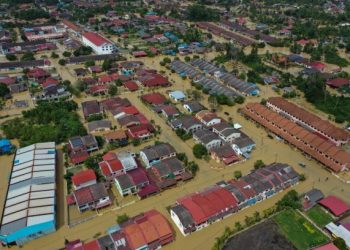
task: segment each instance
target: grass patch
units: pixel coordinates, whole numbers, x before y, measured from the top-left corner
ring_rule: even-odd
[[[294,245],[297,249],[302,250],[306,250],[311,248],[328,242],[329,240],[325,235],[316,228],[302,216],[293,210],[285,210],[278,214],[274,218],[275,222],[277,223],[282,232]]]
[[[320,227],[322,228],[333,220],[332,216],[324,211],[320,206],[316,206],[306,212],[307,216]]]

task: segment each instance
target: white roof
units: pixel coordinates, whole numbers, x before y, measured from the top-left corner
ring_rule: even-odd
[[[328,224],[327,223],[326,227],[331,233],[338,237],[343,239],[348,247],[350,247],[350,231],[347,230],[344,226],[340,225],[338,226],[332,222]]]
[[[11,234],[25,227],[54,220],[55,208],[55,189],[56,185],[55,181],[56,153],[54,141],[47,143],[40,143],[31,145],[17,150],[9,182],[9,186],[5,203],[3,216],[0,230],[0,234]]]
[[[47,214],[49,215],[33,216],[28,217],[27,224],[27,226],[30,226],[42,223],[44,223],[49,221],[53,221],[54,219],[54,215],[52,214]]]

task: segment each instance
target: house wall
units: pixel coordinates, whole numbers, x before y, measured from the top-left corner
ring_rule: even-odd
[[[1,241],[8,244],[11,243],[15,243],[15,242],[19,245],[21,245],[29,241],[46,235],[52,233],[56,231],[55,224],[55,220],[51,221],[32,226],[28,226],[8,235],[0,235],[0,241]]]
[[[181,222],[176,213],[175,213],[171,210],[170,209],[171,218],[175,224],[178,228],[181,233],[185,236],[186,236],[188,235],[189,234],[184,232],[185,229]]]
[[[214,148],[216,148],[220,146],[222,142],[221,140],[214,140],[209,143],[205,145],[204,145],[208,150]]]
[[[90,46],[96,54],[111,54],[113,52],[114,48],[113,44],[109,43],[104,44],[100,46],[97,46],[89,40],[82,36],[82,43],[86,46]]]

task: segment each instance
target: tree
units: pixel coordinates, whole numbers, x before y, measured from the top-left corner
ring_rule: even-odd
[[[203,6],[205,5],[193,4],[195,5],[190,5],[187,9],[187,18],[191,21],[218,21],[220,17],[220,16],[217,10]]]
[[[59,55],[54,52],[51,53],[51,58],[55,59],[59,58]]]
[[[10,91],[6,84],[2,83],[0,83],[0,96],[3,100],[8,94],[9,96]]]
[[[109,58],[108,58],[104,60],[102,64],[102,69],[103,71],[107,71],[111,68],[113,63],[113,59]]]
[[[253,215],[255,222],[259,222],[261,219],[260,213],[257,211],[255,211]]]
[[[65,51],[61,54],[65,57],[71,57],[72,53],[68,51]]]
[[[6,54],[6,59],[10,61],[16,61],[17,59],[16,55],[12,54]]]
[[[21,57],[21,61],[31,61],[35,60],[34,54],[31,52],[27,52]]]
[[[239,104],[243,104],[245,100],[246,99],[242,96],[238,96],[235,98],[235,102]]]
[[[95,65],[95,61],[90,60],[90,61],[85,62],[85,67],[87,68]]]
[[[301,181],[305,181],[306,179],[305,175],[303,174],[299,174],[299,180]]]
[[[338,237],[333,240],[333,244],[340,250],[346,250],[348,249],[346,244],[345,240],[339,237]]]
[[[63,66],[66,65],[66,60],[65,59],[61,59],[58,61],[59,65]]]
[[[237,170],[235,171],[234,172],[234,176],[236,180],[237,178],[237,180],[241,178],[242,176],[242,172],[238,170]]]
[[[186,62],[188,62],[192,59],[188,56],[184,56],[186,57],[184,58]]]
[[[108,93],[110,96],[114,96],[117,95],[118,91],[118,87],[115,85],[111,85],[109,88]]]
[[[254,169],[259,169],[265,167],[265,163],[261,160],[257,160],[254,164]]]
[[[193,146],[193,153],[196,158],[201,159],[205,156],[208,155],[208,151],[207,151],[206,147],[201,144],[197,144]]]
[[[237,231],[241,231],[243,228],[243,227],[239,221],[235,222],[235,227]]]
[[[190,172],[194,175],[198,172],[199,168],[198,164],[193,161],[192,161],[188,163],[186,167]]]
[[[301,205],[298,194],[295,190],[291,190],[285,195],[284,195],[282,199],[276,203],[278,211],[279,210],[283,210],[281,209],[288,208],[298,209],[302,206]]]
[[[125,214],[118,215],[117,218],[117,223],[120,224],[121,224],[129,220],[129,216],[128,215],[124,213]]]

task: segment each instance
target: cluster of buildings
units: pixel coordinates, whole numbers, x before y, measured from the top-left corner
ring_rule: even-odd
[[[64,38],[66,34],[66,30],[64,26],[58,25],[42,25],[38,26],[24,27],[23,30],[24,34],[28,41],[34,41],[46,39],[49,40]]]
[[[54,232],[56,228],[56,151],[54,142],[48,142],[34,144],[17,150],[14,158],[5,200],[2,214],[0,232],[0,242],[6,245],[16,244],[22,245],[26,242],[48,234]]]
[[[197,22],[196,25],[200,28],[206,30],[211,33],[217,36],[222,37],[227,40],[231,41],[243,47],[252,45],[252,44],[256,43],[254,40],[230,31],[214,24],[207,22]]]
[[[334,172],[338,172],[348,170],[350,165],[350,154],[339,147],[335,145],[334,136],[333,132],[338,130],[326,130],[331,126],[328,122],[320,120],[326,127],[322,126],[322,129],[318,124],[314,124],[309,120],[306,119],[298,114],[306,114],[303,112],[295,115],[294,111],[286,110],[281,105],[280,108],[285,111],[280,113],[268,108],[261,104],[257,103],[249,103],[241,110],[242,114],[258,123],[278,136],[293,145],[306,154],[310,156],[327,167]],[[334,140],[333,141],[328,139],[325,135],[320,134],[322,133],[327,135]],[[272,99],[268,100],[277,105]],[[340,140],[343,141],[344,137]],[[314,117],[310,115],[309,117]],[[331,134],[328,133],[332,131]]]
[[[298,183],[299,176],[292,167],[286,164],[274,163],[263,168],[256,170],[249,174],[237,180],[223,181],[219,182],[215,185],[198,192],[190,194],[178,199],[176,203],[170,210],[171,217],[175,224],[184,236],[204,228],[217,221],[219,221],[232,214],[246,207],[254,204],[268,198],[281,191]]]
[[[77,240],[66,243],[65,250],[78,250],[85,249],[83,250],[94,249],[109,249],[113,250],[122,249],[159,249],[175,240],[175,233],[170,224],[164,216],[156,210],[151,210],[138,215],[112,227],[107,230],[108,234],[92,241],[86,243],[79,240]]]

